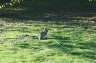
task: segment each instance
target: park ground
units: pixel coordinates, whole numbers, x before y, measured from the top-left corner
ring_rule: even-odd
[[[3,10],[1,8],[0,13],[0,35],[0,63],[96,63],[96,21],[96,13],[94,12],[68,12],[59,14],[59,15],[55,13],[42,13],[38,14],[25,11],[21,12],[23,9],[16,9],[12,10],[10,9]],[[38,40],[37,36],[38,34],[44,27],[47,27],[49,31],[48,34],[48,39],[46,40]]]

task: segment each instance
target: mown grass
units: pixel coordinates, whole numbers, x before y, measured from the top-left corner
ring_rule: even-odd
[[[95,63],[96,61],[96,41],[96,29],[92,29],[91,27],[92,27],[91,25],[89,26],[86,20],[80,17],[80,19],[66,21],[53,21],[49,20],[49,21],[45,19],[45,21],[41,19],[42,20],[24,20],[22,21],[18,19],[17,21],[12,20],[8,18],[0,18],[0,25],[1,23],[0,30],[0,63]],[[37,36],[38,34],[44,27],[47,27],[49,30],[48,36],[48,40],[39,40],[36,38],[38,37],[34,38],[31,36]],[[18,36],[22,36],[24,35],[28,35],[29,37],[27,38],[17,39]]]

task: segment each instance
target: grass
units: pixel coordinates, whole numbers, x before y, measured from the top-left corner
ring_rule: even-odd
[[[0,18],[0,24],[6,24],[1,26],[0,27],[0,63],[95,63],[96,61],[96,31],[95,27],[94,30],[91,25],[93,25],[87,22],[86,18],[89,18],[87,17],[78,17],[80,18],[75,17],[76,19],[63,20],[61,19],[52,19],[52,22],[49,18],[48,20],[44,19],[35,19],[31,20],[31,19],[26,20],[26,19],[22,21],[19,19],[16,20],[14,19],[3,17],[5,18]],[[48,40],[39,40],[36,38],[31,37],[33,36],[37,36],[38,34],[44,27],[47,27],[49,30],[48,36]],[[31,36],[28,38],[16,39],[17,36],[24,36],[22,35],[26,35]],[[90,26],[88,25],[90,24]]]

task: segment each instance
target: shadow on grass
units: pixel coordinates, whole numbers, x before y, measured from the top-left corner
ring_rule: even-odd
[[[0,18],[5,21],[7,22],[5,23],[12,23],[13,22],[14,23],[19,22],[23,23],[22,22],[26,24],[29,24],[33,22],[31,21],[39,22],[39,24],[43,22],[43,24],[48,23],[50,21],[49,25],[50,23],[54,23],[58,25],[62,24],[62,26],[65,22],[67,24],[65,25],[72,26],[80,26],[88,28],[88,25],[93,26],[96,24],[95,20],[94,23],[90,24],[92,23],[88,22],[88,20],[89,18],[87,17],[91,17],[96,16],[96,15],[95,11],[94,13],[90,12],[41,12],[37,11],[39,12],[35,11],[26,9],[17,10],[19,9],[0,9]],[[29,20],[30,20],[30,22],[26,21]]]
[[[84,20],[81,18],[77,18],[80,17],[89,17],[96,16],[96,15],[95,11],[94,13],[90,12],[73,12],[75,13],[71,12],[67,12],[69,11],[65,12],[64,11],[62,12],[57,12],[53,11],[55,12],[51,12],[45,11],[46,12],[42,11],[43,12],[32,10],[33,9],[28,10],[30,9],[21,9],[23,8],[19,9],[10,9],[12,8],[8,9],[4,8],[6,9],[0,9],[0,18],[8,18],[13,20],[14,21],[18,22],[22,21],[20,22],[27,20],[41,21],[45,21],[43,22],[48,21],[66,21],[79,20]],[[7,19],[6,21],[8,21]],[[10,20],[9,21],[10,23]]]
[[[23,48],[29,48],[29,44],[28,43],[24,43],[22,44],[17,44],[18,47]]]

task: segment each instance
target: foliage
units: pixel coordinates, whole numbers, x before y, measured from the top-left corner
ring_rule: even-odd
[[[53,11],[51,10],[55,11],[59,11],[62,10],[60,11],[66,10],[64,11],[71,10],[69,11],[78,10],[76,9],[81,10],[87,10],[88,6],[88,0],[71,0],[71,3],[70,0],[1,0],[2,5],[1,3],[2,7],[11,7],[9,6],[14,7],[19,7],[26,8],[30,9],[28,8],[33,8],[37,10],[40,10],[41,9],[45,11]],[[2,4],[2,2],[3,2],[3,3]]]
[[[1,8],[6,7],[11,7],[15,5],[16,3],[16,5],[21,3],[23,0],[0,0],[0,4]]]

